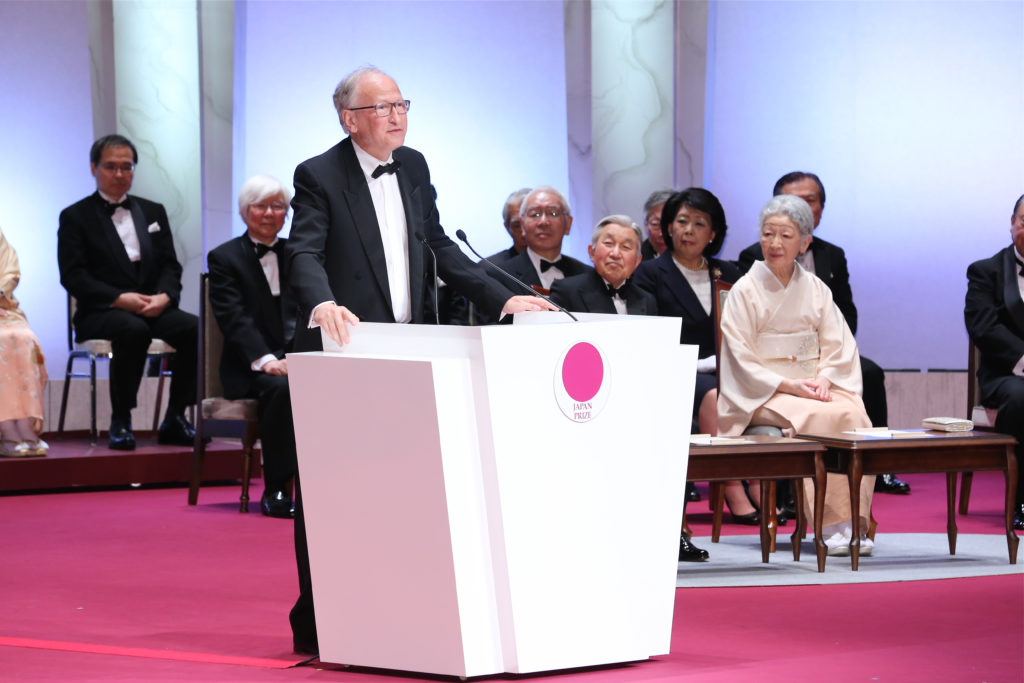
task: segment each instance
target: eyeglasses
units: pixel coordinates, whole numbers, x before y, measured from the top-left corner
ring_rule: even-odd
[[[555,208],[532,208],[527,210],[525,216],[533,220],[538,220],[543,216],[547,216],[552,219],[555,220],[568,215],[565,211]]]
[[[280,202],[275,202],[273,203],[256,203],[249,206],[250,209],[259,213],[265,213],[268,209],[274,212],[283,212],[287,210],[287,205]]]
[[[135,166],[133,163],[129,164],[129,163],[120,164],[109,162],[106,162],[98,164],[99,168],[108,173],[113,174],[120,172],[127,175],[133,173]]]
[[[650,218],[645,220],[645,224],[649,227],[660,227],[660,216],[653,216]]]
[[[408,111],[411,105],[410,99],[396,102],[390,103],[380,103],[368,106],[347,108],[351,111],[373,109],[377,117],[389,117],[393,108],[399,115],[405,115]]]

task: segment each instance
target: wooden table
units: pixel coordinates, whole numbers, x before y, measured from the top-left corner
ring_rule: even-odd
[[[762,508],[772,513],[761,516],[760,537],[763,563],[767,563],[777,523],[775,516],[775,479],[811,477],[814,482],[814,541],[819,572],[824,572],[826,547],[821,536],[821,522],[823,513],[826,475],[823,460],[824,446],[805,440],[758,435],[742,436],[747,443],[714,445],[690,445],[687,481],[726,481],[740,479],[760,479]],[[794,561],[800,559],[800,542],[804,536],[803,486],[793,486],[798,510],[797,527],[792,537]],[[685,509],[683,520],[685,528]]]
[[[1012,515],[1017,483],[1017,463],[1014,450],[1016,441],[1013,437],[989,432],[941,432],[919,429],[897,431],[915,433],[910,437],[880,437],[865,433],[798,434],[797,438],[816,441],[826,447],[825,466],[827,471],[848,474],[852,514],[851,564],[854,571],[858,570],[860,535],[859,494],[863,475],[890,473],[924,473],[945,472],[947,481],[947,531],[950,554],[955,555],[957,530],[955,518],[955,506],[957,473],[965,471],[1003,471],[1006,480],[1005,523],[1010,564],[1015,564],[1019,540],[1013,530]]]

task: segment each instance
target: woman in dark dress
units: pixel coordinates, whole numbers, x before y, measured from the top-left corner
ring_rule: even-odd
[[[673,194],[665,203],[661,218],[661,230],[668,249],[654,260],[642,262],[633,277],[633,283],[656,296],[660,316],[682,317],[681,343],[698,345],[699,350],[693,409],[693,417],[702,433],[717,434],[717,389],[715,343],[715,306],[713,291],[715,279],[733,283],[743,274],[733,263],[713,258],[720,250],[725,238],[727,227],[724,211],[716,196],[702,188],[689,188]],[[744,493],[740,482],[730,482],[726,489],[726,499],[734,518],[743,523],[757,523],[756,511]]]

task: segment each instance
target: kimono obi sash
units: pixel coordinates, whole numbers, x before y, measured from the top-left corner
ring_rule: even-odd
[[[816,377],[819,357],[818,332],[812,330],[798,333],[780,334],[759,334],[757,340],[758,353],[767,368],[776,373],[790,379],[811,379]]]

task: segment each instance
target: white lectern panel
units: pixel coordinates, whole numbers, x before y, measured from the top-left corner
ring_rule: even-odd
[[[506,650],[506,670],[518,673],[641,659],[668,652],[685,479],[697,347],[678,345],[679,320],[629,317],[629,324],[596,322],[545,326],[543,344],[534,343],[537,327],[516,325],[512,329],[486,328],[482,331],[494,435],[494,447],[508,579],[509,608],[516,651]],[[592,340],[606,360],[607,403],[588,423],[570,422],[555,403],[555,374],[562,356],[575,344]],[[661,335],[667,346],[653,364],[650,349]]]
[[[696,351],[678,344],[678,319],[622,317],[571,323],[535,316],[542,324],[465,328],[362,324],[353,331],[353,344],[339,353],[289,354],[290,376],[322,661],[463,676],[507,672],[520,673],[643,659],[669,651]],[[664,346],[652,371],[652,347]]]

